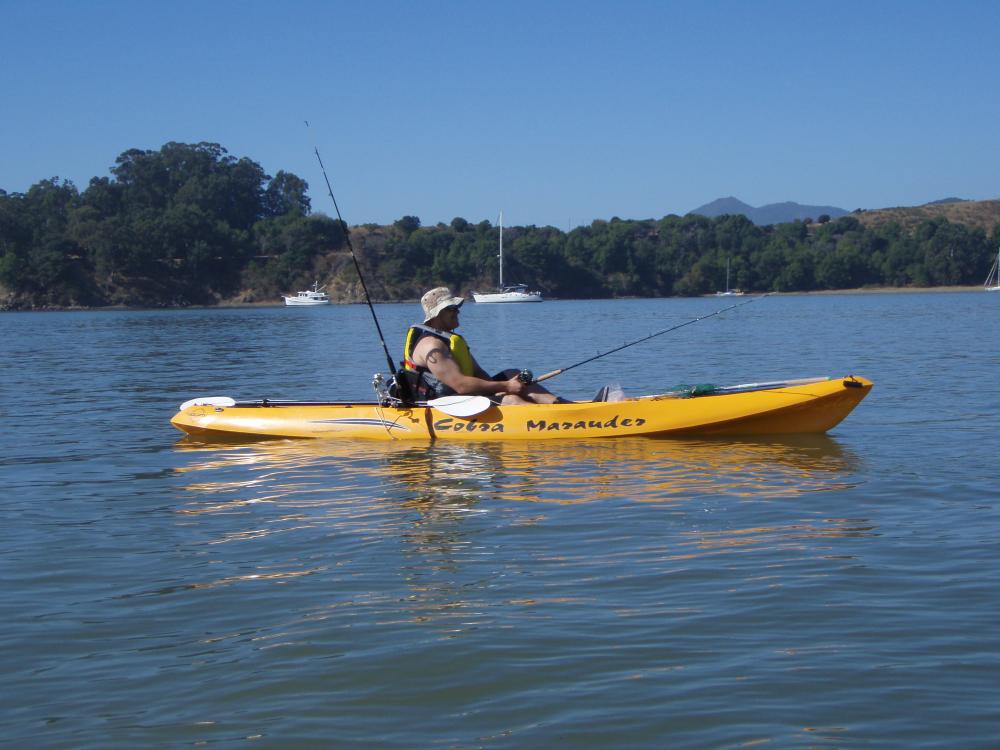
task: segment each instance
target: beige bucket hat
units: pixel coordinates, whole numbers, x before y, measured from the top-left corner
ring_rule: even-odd
[[[435,317],[443,310],[448,307],[453,306],[459,307],[465,302],[464,297],[454,296],[449,288],[445,287],[437,287],[425,293],[421,299],[421,303],[424,313],[424,323],[428,322]]]

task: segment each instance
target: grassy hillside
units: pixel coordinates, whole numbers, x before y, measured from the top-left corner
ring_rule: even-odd
[[[869,228],[873,229],[891,222],[898,222],[906,232],[910,232],[923,221],[943,217],[950,222],[983,229],[988,237],[1000,222],[1000,199],[995,200],[967,201],[939,204],[927,204],[922,206],[889,208],[873,210],[860,210],[850,214]]]

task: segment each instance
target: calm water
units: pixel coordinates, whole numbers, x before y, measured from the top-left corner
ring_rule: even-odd
[[[861,373],[877,384],[868,399],[830,435],[787,441],[632,441],[458,446],[279,441],[218,447],[186,441],[167,423],[178,403],[194,395],[288,398],[368,398],[371,374],[386,365],[365,307],[0,314],[2,350],[0,548],[0,734],[11,747],[62,748],[245,747],[566,748],[991,748],[1000,746],[1000,472],[1000,294],[958,293],[770,297],[589,364],[550,381],[562,395],[585,399],[609,381],[634,394],[662,391],[680,383],[734,383],[791,377]],[[538,374],[730,304],[713,298],[465,307],[462,327],[486,369],[528,365]],[[378,307],[394,355],[415,304]]]

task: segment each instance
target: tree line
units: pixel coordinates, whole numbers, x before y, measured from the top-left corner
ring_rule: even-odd
[[[221,145],[168,143],[158,151],[128,150],[118,157],[109,177],[93,178],[84,191],[59,178],[42,180],[23,193],[0,193],[0,302],[12,308],[128,305],[149,307],[212,304],[221,301],[278,301],[280,294],[303,288],[317,278],[327,284],[335,300],[360,300],[360,286],[346,246],[346,227],[333,218],[312,213],[305,180],[284,170],[271,177],[252,159],[231,157]],[[691,296],[724,289],[728,263],[731,287],[752,291],[802,291],[880,286],[974,285],[981,282],[1000,239],[1000,223],[988,238],[983,230],[941,219],[927,220],[908,233],[892,223],[869,229],[853,216],[815,223],[806,220],[759,227],[739,214],[714,218],[669,215],[660,219],[599,221],[565,232],[552,227],[525,226],[504,228],[505,279],[529,284],[553,297]],[[425,227],[416,216],[405,216],[388,226],[368,224],[350,229],[372,295],[381,300],[414,299],[431,286],[444,283],[461,292],[496,287],[499,228],[488,221],[471,223],[462,218]]]
[[[342,225],[326,217],[311,215],[306,181],[284,170],[271,177],[254,160],[231,157],[221,145],[168,143],[158,151],[129,150],[118,156],[110,178],[93,178],[82,193],[70,182],[56,178],[39,181],[24,194],[0,192],[0,282],[19,306],[163,306],[208,304],[239,294],[245,285],[281,288],[308,268],[317,252],[343,244]]]

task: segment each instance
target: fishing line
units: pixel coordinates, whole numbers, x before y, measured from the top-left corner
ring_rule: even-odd
[[[566,367],[549,372],[538,377],[532,382],[540,382],[601,358],[624,349],[678,329],[698,322],[751,303],[770,294],[766,293],[759,297],[755,297],[737,304],[729,306],[706,315],[695,318],[640,338]]]

